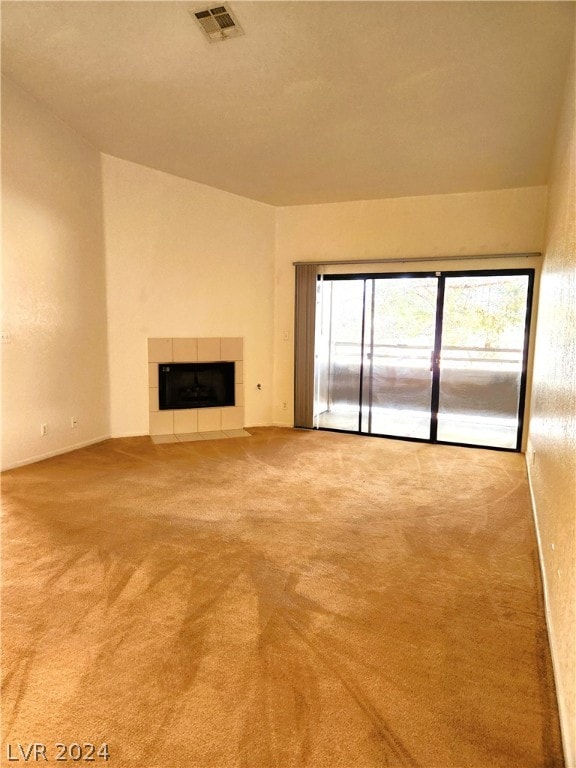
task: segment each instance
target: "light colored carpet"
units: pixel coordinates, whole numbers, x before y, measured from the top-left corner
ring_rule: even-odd
[[[7,744],[44,742],[54,763],[54,742],[108,742],[110,754],[109,768],[376,768],[407,766],[425,768],[551,768],[563,765],[529,498],[521,455],[308,431],[255,429],[251,438],[155,445],[147,438],[113,440],[3,475],[3,762]]]

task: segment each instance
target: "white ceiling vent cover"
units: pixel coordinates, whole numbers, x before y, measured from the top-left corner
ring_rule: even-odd
[[[209,42],[213,42],[222,41],[227,39],[245,34],[237,19],[228,6],[218,5],[218,6],[199,8],[188,11],[199,26],[200,26]]]

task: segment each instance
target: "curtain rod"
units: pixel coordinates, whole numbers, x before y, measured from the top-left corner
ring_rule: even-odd
[[[542,257],[541,252],[530,252],[528,253],[494,254],[455,256],[415,257],[411,257],[387,259],[362,259],[330,261],[299,261],[293,262],[294,266],[312,265],[321,266],[334,266],[342,264],[371,264],[394,263],[421,262],[455,261],[468,260],[476,260],[520,258],[527,258]]]

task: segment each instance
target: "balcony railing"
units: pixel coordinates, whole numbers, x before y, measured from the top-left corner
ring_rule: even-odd
[[[482,368],[486,370],[505,370],[507,366],[514,366],[508,370],[516,370],[518,365],[521,365],[523,352],[522,348],[466,346],[444,345],[442,348],[443,362],[446,367],[460,368],[465,367]],[[365,360],[372,360],[374,364],[400,363],[407,365],[421,367],[429,366],[431,351],[431,347],[424,345],[392,344],[376,344],[365,348]],[[356,342],[336,341],[333,345],[333,358],[340,360],[344,358],[351,362],[355,361],[359,363],[362,352],[362,346]]]
[[[443,347],[440,371],[441,403],[455,412],[481,412],[516,416],[523,350],[514,348],[447,345]],[[423,345],[376,344],[371,348],[365,348],[363,386],[364,391],[374,406],[422,409],[429,409],[431,386],[431,347]],[[319,396],[329,410],[335,404],[357,403],[359,394],[362,347],[359,343],[338,341],[332,344],[331,354],[317,357],[317,372],[320,385]]]

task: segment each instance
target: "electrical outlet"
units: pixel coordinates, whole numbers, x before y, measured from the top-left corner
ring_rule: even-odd
[[[70,421],[71,425],[72,430],[73,429],[77,428],[78,424],[78,420],[77,417],[73,416],[72,416]]]
[[[46,424],[41,424],[40,430],[41,436],[46,436],[48,432],[48,425]]]
[[[7,331],[3,331],[2,333],[1,331],[1,340],[2,344],[11,343],[12,341],[12,337],[11,332]]]
[[[287,411],[288,405],[286,401],[284,401],[282,405],[282,409]]]

